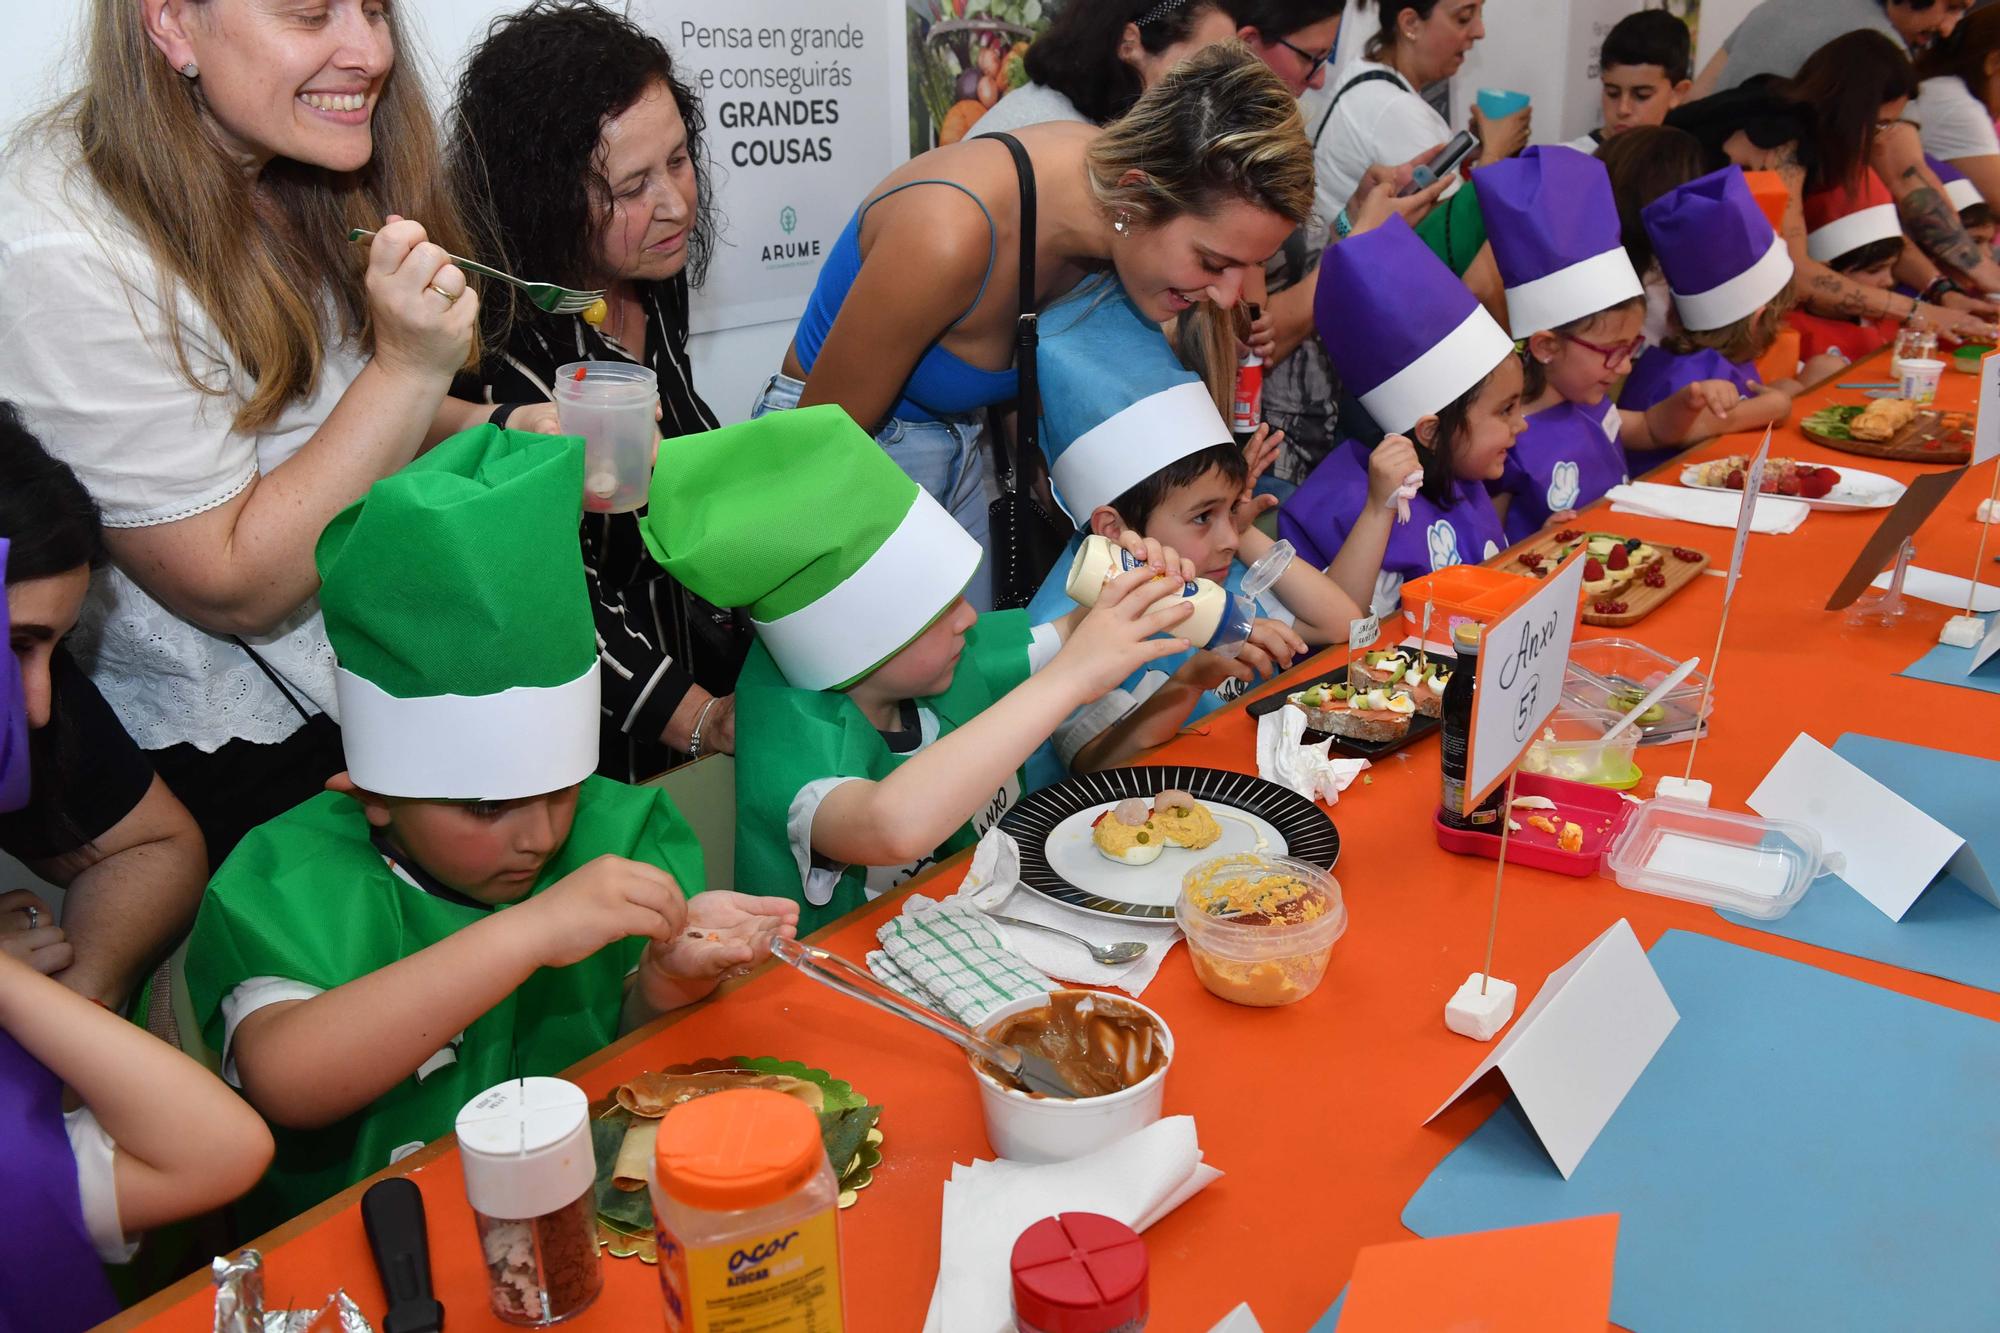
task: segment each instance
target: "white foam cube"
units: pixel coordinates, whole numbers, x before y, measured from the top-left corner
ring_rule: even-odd
[[[1487,1041],[1496,1035],[1513,1016],[1517,990],[1513,983],[1498,979],[1488,979],[1475,972],[1467,978],[1448,1003],[1444,1019],[1449,1030],[1482,1041]],[[1486,985],[1482,995],[1482,982]]]
[[[1943,626],[1939,635],[1939,643],[1947,645],[1967,648],[1976,647],[1983,641],[1986,631],[1986,623],[1979,616],[1961,615],[1952,617]]]
[[[1705,807],[1711,803],[1712,787],[1709,782],[1695,779],[1685,779],[1666,776],[1657,780],[1655,798],[1676,800]]]

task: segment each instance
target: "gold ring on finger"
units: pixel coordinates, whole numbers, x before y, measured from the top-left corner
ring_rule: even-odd
[[[427,285],[427,290],[434,292],[445,300],[448,308],[453,305],[462,296],[464,292],[454,293],[448,292],[433,283]]]

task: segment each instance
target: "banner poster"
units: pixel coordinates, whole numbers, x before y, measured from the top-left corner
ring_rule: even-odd
[[[1004,94],[1028,82],[1023,60],[1028,46],[1045,28],[1062,3],[1106,3],[1110,0],[906,0],[909,131],[909,152],[912,156],[959,141],[976,120]]]
[[[734,0],[722,7],[708,0],[636,0],[631,14],[666,42],[702,104],[717,230],[716,246],[705,283],[692,295],[691,328],[696,333],[798,318],[827,255],[867,191],[904,159],[902,80],[896,74],[905,57],[895,0]]]

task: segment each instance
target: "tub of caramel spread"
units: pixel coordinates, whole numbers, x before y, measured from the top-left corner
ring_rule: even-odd
[[[1134,1086],[1162,1067],[1168,1057],[1158,1029],[1150,1016],[1111,997],[1088,991],[1062,991],[1051,995],[1050,1003],[1002,1018],[986,1035],[996,1042],[1019,1046],[1048,1058],[1071,1085],[1085,1096],[1102,1096]],[[984,1071],[1006,1085],[1012,1079],[982,1062]]]

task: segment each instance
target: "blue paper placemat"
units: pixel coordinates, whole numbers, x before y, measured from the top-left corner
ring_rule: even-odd
[[[2000,993],[2000,910],[1952,876],[1944,875],[1927,890],[1898,923],[1890,919],[1837,876],[1820,878],[1788,915],[1768,922],[1722,912],[1733,923]],[[1835,741],[1834,751],[1966,839],[1990,874],[2000,874],[2000,761],[1848,733]]]
[[[1905,677],[1970,688],[2000,694],[2000,653],[1990,659],[1969,677],[1965,672],[1975,650],[1938,644],[1899,673]],[[1985,618],[1989,630],[1994,620],[1989,616]]]
[[[1341,1292],[1329,1308],[1312,1327],[1307,1333],[1335,1333],[1340,1319],[1346,1291],[1344,1286]]]
[[[2000,1086],[2000,1025],[1706,936],[1674,931],[1664,935],[1648,954],[1682,1018],[1568,1182],[1559,1175],[1512,1098],[1434,1171],[1403,1212],[1404,1223],[1426,1237],[1607,1213],[1621,1213],[1612,1319],[1643,1333],[1797,1330],[1981,1329],[1994,1327],[2000,1306],[2000,1272],[1991,1220],[2000,1189],[2000,1136],[1994,1129]]]

